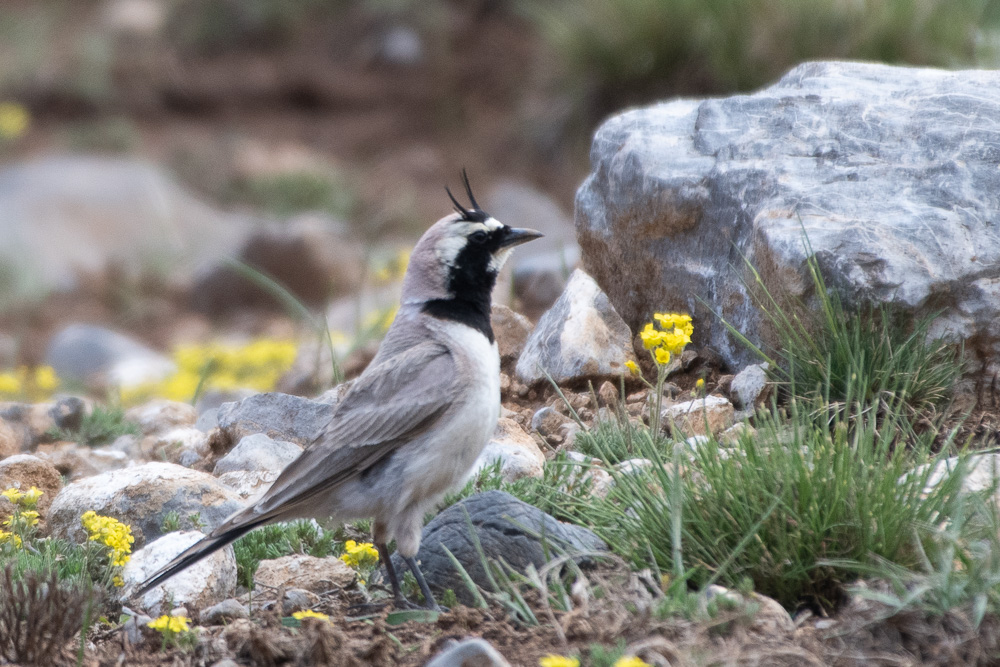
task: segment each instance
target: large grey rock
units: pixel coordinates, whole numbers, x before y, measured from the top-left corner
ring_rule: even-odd
[[[237,568],[233,547],[227,546],[187,568],[182,575],[173,577],[145,593],[140,600],[141,607],[155,617],[177,606],[198,610],[217,604],[233,595],[237,581]],[[132,554],[122,573],[124,584],[123,599],[127,599],[140,584],[183,551],[206,536],[202,533],[194,530],[173,532],[162,536]]]
[[[697,300],[702,299],[754,342],[773,343],[776,339],[742,283],[754,283],[740,254],[758,267],[763,285],[773,293],[812,296],[812,287],[804,266],[803,227],[828,282],[851,302],[869,298],[895,304],[913,316],[942,311],[934,331],[966,340],[966,349],[985,362],[990,375],[1000,369],[1000,270],[1000,135],[995,128],[1000,112],[1000,71],[944,71],[860,63],[814,62],[798,66],[772,86],[754,94],[703,100],[680,100],[629,111],[606,121],[597,132],[591,150],[592,171],[576,195],[576,225],[586,270],[595,277],[626,322],[639,326],[656,310],[688,311],[695,315],[695,344],[713,346],[735,367],[756,361]]]
[[[229,472],[245,471],[258,472],[275,472],[279,473],[302,453],[302,447],[292,442],[274,440],[263,434],[257,433],[242,438],[238,444],[216,463],[213,474],[218,475]]]
[[[80,522],[81,515],[90,509],[101,515],[110,516],[132,527],[136,549],[164,534],[161,527],[167,514],[175,512],[184,518],[196,513],[208,531],[218,526],[231,514],[244,506],[237,493],[208,474],[169,463],[155,462],[88,477],[64,487],[53,502],[49,512],[48,521],[53,536],[80,542],[87,538]]]
[[[11,282],[5,284],[3,299],[36,298],[50,291],[76,288],[80,275],[101,276],[109,267],[132,276],[149,270],[184,277],[202,262],[224,253],[243,234],[237,220],[198,201],[157,167],[130,159],[55,156],[0,169],[0,239],[0,263]]]
[[[628,327],[617,314],[605,295],[590,276],[577,269],[570,278],[565,290],[554,305],[542,317],[528,339],[516,365],[516,377],[524,384],[540,383],[547,380],[546,372],[557,383],[561,383],[620,376],[625,370],[625,361],[636,361],[632,345],[632,336]]]
[[[562,522],[503,491],[490,491],[474,495],[446,509],[424,527],[417,559],[431,589],[438,594],[448,589],[453,590],[459,599],[468,604],[472,599],[463,581],[443,548],[450,550],[477,584],[489,590],[489,584],[482,562],[470,534],[470,521],[487,560],[500,558],[521,572],[530,564],[540,567],[548,561],[546,555],[561,549],[568,553],[607,550],[607,545],[588,529]],[[406,572],[405,565],[397,553],[391,558],[398,572]],[[539,536],[544,536],[545,545]]]
[[[276,440],[284,440],[304,446],[311,443],[331,418],[335,406],[329,404],[281,393],[274,392],[257,394],[236,403],[227,403],[220,406],[217,418],[219,426],[233,441],[237,442],[247,435],[262,433]]]
[[[126,387],[162,380],[177,370],[176,366],[169,358],[122,334],[99,326],[86,324],[70,324],[55,334],[50,341],[45,354],[45,363],[51,366],[62,381],[109,388]]]

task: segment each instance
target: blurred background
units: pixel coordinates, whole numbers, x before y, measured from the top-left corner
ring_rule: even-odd
[[[603,117],[625,108],[677,96],[725,95],[764,86],[804,59],[857,59],[952,68],[996,67],[1000,45],[1000,0],[15,0],[0,0],[0,399],[26,399],[34,367],[51,364],[64,386],[149,382],[183,366],[178,349],[222,340],[244,346],[255,340],[315,341],[304,355],[314,360],[331,348],[348,375],[362,366],[389,320],[409,247],[426,227],[451,209],[442,187],[460,190],[459,170],[466,167],[480,203],[502,221],[545,230],[547,240],[525,248],[501,285],[501,300],[534,319],[554,300],[577,258],[572,223],[573,192],[587,173],[589,140]],[[162,361],[114,369],[94,359],[125,350]],[[312,391],[332,380],[302,375],[279,388]]]

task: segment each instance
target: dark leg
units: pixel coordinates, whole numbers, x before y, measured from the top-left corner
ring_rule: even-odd
[[[425,599],[425,606],[429,609],[442,612],[442,608],[438,606],[420,569],[414,557],[402,557],[414,575]]]
[[[380,543],[376,543],[376,548],[379,554],[379,558],[385,566],[388,578],[391,585],[396,606],[408,607],[412,604],[406,599],[401,590],[399,581],[388,551],[387,545]]]

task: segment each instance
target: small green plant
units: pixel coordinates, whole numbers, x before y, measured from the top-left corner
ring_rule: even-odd
[[[355,197],[340,175],[332,172],[295,171],[251,177],[237,184],[233,198],[247,203],[259,209],[266,210],[283,217],[305,211],[322,211],[339,218],[349,216],[355,206]]]
[[[181,530],[181,520],[179,512],[175,511],[169,511],[164,517],[161,523],[161,532],[165,534],[166,533],[175,532]]]
[[[268,525],[253,531],[233,543],[237,564],[237,575],[239,583],[249,588],[253,589],[253,577],[261,560],[278,558],[287,555],[299,553],[320,557],[324,557],[337,553],[338,547],[335,534],[324,530],[312,520],[298,520],[292,522]]]
[[[771,366],[772,372],[788,391],[800,396],[818,396],[823,390],[831,401],[844,402],[849,393],[867,403],[885,398],[900,399],[914,410],[926,411],[946,403],[964,370],[961,347],[929,336],[933,315],[921,318],[907,326],[900,315],[887,304],[848,311],[837,293],[828,289],[808,239],[802,240],[807,254],[806,264],[819,308],[809,308],[789,297],[770,293],[757,269],[747,262],[752,281],[747,287],[779,341],[773,350],[765,350],[751,342],[730,324],[722,320],[731,333]]]
[[[73,441],[93,447],[107,444],[124,435],[141,435],[141,429],[139,425],[126,419],[124,408],[118,405],[103,406],[98,404],[87,414],[83,417],[80,426],[77,430],[53,429],[50,435],[56,439]]]

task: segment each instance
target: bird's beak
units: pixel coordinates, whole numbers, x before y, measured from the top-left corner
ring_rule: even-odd
[[[509,228],[506,234],[500,244],[500,248],[507,248],[515,246],[534,240],[543,236],[543,234],[535,230],[524,228]]]

